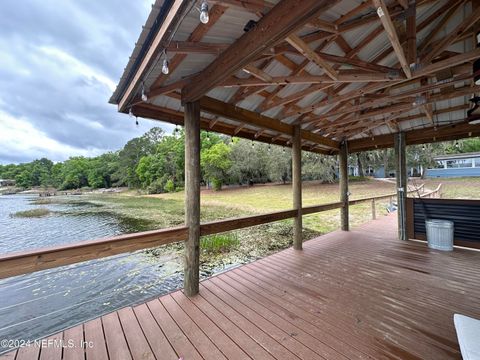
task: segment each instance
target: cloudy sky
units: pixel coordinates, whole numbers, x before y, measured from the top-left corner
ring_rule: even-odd
[[[133,120],[126,115],[117,113],[116,106],[107,103],[121,74],[151,8],[152,0],[2,0],[0,15],[0,163],[27,162],[44,156],[58,162],[74,155],[94,156],[109,150],[116,150],[122,147],[126,141],[143,133],[153,126],[163,124],[140,119],[140,126],[136,127]]]

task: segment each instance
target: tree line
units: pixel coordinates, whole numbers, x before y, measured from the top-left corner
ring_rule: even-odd
[[[63,162],[54,163],[48,159],[44,158],[27,163],[0,165],[0,178],[15,180],[17,186],[22,188],[43,187],[51,187],[63,190],[88,187],[93,189],[126,186],[130,188],[143,189],[150,193],[172,192],[184,188],[184,149],[185,135],[183,129],[177,127],[171,135],[167,134],[160,128],[153,128],[142,136],[132,139],[119,151],[106,153],[96,157],[72,157]],[[291,149],[202,131],[201,136],[201,165],[202,183],[218,190],[225,185],[236,185],[273,182],[291,182]],[[415,167],[420,165],[425,168],[434,165],[433,157],[445,153],[480,151],[480,140],[475,138],[461,141],[409,146],[407,154],[408,166]],[[308,152],[302,152],[302,176],[304,180],[318,180],[329,182],[335,181],[337,175],[338,161],[336,156],[326,156]],[[356,166],[361,177],[367,174],[366,169],[383,166],[388,174],[389,170],[394,168],[394,155],[392,149],[384,149],[349,155],[349,165]]]

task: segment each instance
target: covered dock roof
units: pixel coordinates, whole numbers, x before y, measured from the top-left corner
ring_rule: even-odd
[[[199,99],[201,110],[201,128],[217,132],[275,144],[290,146],[294,125],[302,125],[302,149],[329,154],[337,153],[341,141],[348,140],[350,152],[393,146],[393,133],[406,132],[406,143],[422,143],[480,135],[480,126],[468,123],[466,111],[469,107],[469,100],[480,88],[473,83],[473,61],[480,57],[475,38],[480,11],[477,0],[362,1],[356,0],[316,1],[236,0],[209,1],[209,20],[207,24],[200,22],[198,8],[202,1],[157,0],[135,46],[127,66],[110,101],[118,105],[121,112],[183,125],[183,103]],[[162,73],[163,59],[168,59],[169,74]]]

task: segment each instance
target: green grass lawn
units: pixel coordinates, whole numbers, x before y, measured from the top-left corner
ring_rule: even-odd
[[[281,221],[202,238],[201,268],[208,272],[211,269],[219,269],[231,264],[247,262],[292,245],[293,235],[293,219]],[[90,194],[79,197],[56,197],[47,200],[54,202],[84,202],[95,205],[84,211],[93,212],[108,212],[137,221],[142,224],[136,231],[171,227],[184,224],[184,192],[154,195],[143,195],[136,191],[128,191],[123,193]],[[201,194],[201,222],[291,209],[292,205],[292,192],[291,185],[286,185],[256,185],[251,187],[227,188],[220,191],[203,190]],[[436,179],[432,180],[415,180],[414,185],[425,183],[427,189],[434,190],[439,183],[443,184],[443,197],[480,198],[480,181],[473,179]],[[309,239],[338,229],[340,225],[340,209],[303,216],[304,239]],[[303,202],[304,206],[337,202],[339,198],[339,184],[321,184],[317,182],[306,182],[303,186]],[[375,180],[350,182],[351,200],[394,193],[395,183]],[[354,227],[371,220],[371,201],[350,207],[350,226]],[[376,201],[376,212],[378,217],[386,214],[388,200]],[[159,248],[150,252],[177,251],[183,253],[182,243]]]
[[[441,191],[442,198],[453,199],[480,199],[480,178],[469,177],[471,178],[449,178],[427,179],[421,181],[426,184],[425,186],[431,189],[435,189],[441,182],[442,186]]]
[[[242,214],[257,214],[289,209],[292,209],[292,193],[291,184],[285,185],[257,185],[250,187],[232,188],[219,191],[204,190],[201,195],[202,213],[208,212],[211,207],[223,207],[227,213],[235,210]],[[339,184],[323,184],[316,182],[306,182],[303,186],[302,198],[304,206],[323,204],[339,201]],[[316,232],[325,233],[338,229],[340,225],[339,209],[326,212],[304,216],[304,227]],[[351,199],[357,199],[371,196],[388,194],[395,192],[395,184],[373,180],[366,181],[352,182],[350,185]],[[371,219],[371,203],[359,204],[351,207],[351,226],[356,226]],[[146,197],[159,199],[183,201],[184,193],[179,192],[170,194],[150,195]],[[377,202],[377,215],[385,214],[388,200]],[[224,218],[229,216],[221,216]]]

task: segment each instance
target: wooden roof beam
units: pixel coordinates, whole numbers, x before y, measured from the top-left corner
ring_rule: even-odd
[[[300,53],[308,59],[313,62],[323,70],[332,80],[337,80],[338,76],[337,72],[333,69],[329,63],[325,60],[317,53],[307,44],[296,35],[292,34],[286,38],[287,42],[292,46]]]
[[[258,79],[252,78],[238,79],[239,78],[228,79],[219,86],[228,87],[263,86],[296,84],[314,84],[318,83],[329,84],[362,82],[395,82],[402,78],[399,74],[376,73],[354,70],[340,70],[335,81],[328,76],[324,75],[283,76],[272,77],[271,81],[265,81]]]
[[[412,74],[401,44],[396,31],[389,12],[384,0],[372,0],[374,5],[377,9],[377,13],[385,30],[399,61],[404,72],[407,78],[411,78]]]
[[[274,46],[302,27],[310,20],[317,17],[324,11],[336,4],[338,0],[331,1],[325,0],[283,0],[276,5],[262,18],[253,29],[243,35],[202,71],[191,79],[190,83],[184,87],[182,93],[183,101],[193,101],[199,99],[239,70],[253,61],[265,50]]]
[[[209,20],[208,24],[201,23],[194,29],[186,41],[190,42],[200,42],[204,36],[209,30],[221,17],[227,9],[226,7],[219,5],[214,5],[209,12]],[[169,60],[169,66],[170,70],[169,74],[161,74],[155,81],[150,88],[150,91],[155,91],[159,88],[167,81],[169,77],[175,70],[183,61],[187,56],[187,54],[176,54],[171,58]]]
[[[470,14],[470,16],[465,19],[459,24],[445,37],[440,41],[430,50],[426,53],[422,60],[423,63],[429,63],[445,49],[454,42],[457,37],[461,35],[472,26],[480,19],[480,6]]]
[[[210,113],[219,116],[232,119],[247,124],[252,125],[261,129],[271,130],[280,133],[289,135],[293,135],[293,126],[280,121],[233,105],[208,97],[204,97],[200,99],[200,106],[202,111]],[[302,133],[302,138],[328,147],[337,150],[339,146],[338,142],[332,140],[303,130]]]
[[[118,109],[121,111],[125,109],[132,94],[139,84],[141,83],[142,79],[148,68],[154,61],[161,48],[163,42],[163,38],[170,26],[179,20],[177,13],[181,8],[181,7],[185,5],[183,0],[175,0],[171,6],[160,28],[155,36],[151,45],[141,62],[134,75],[132,80],[130,81],[126,90],[122,96],[118,104]]]

